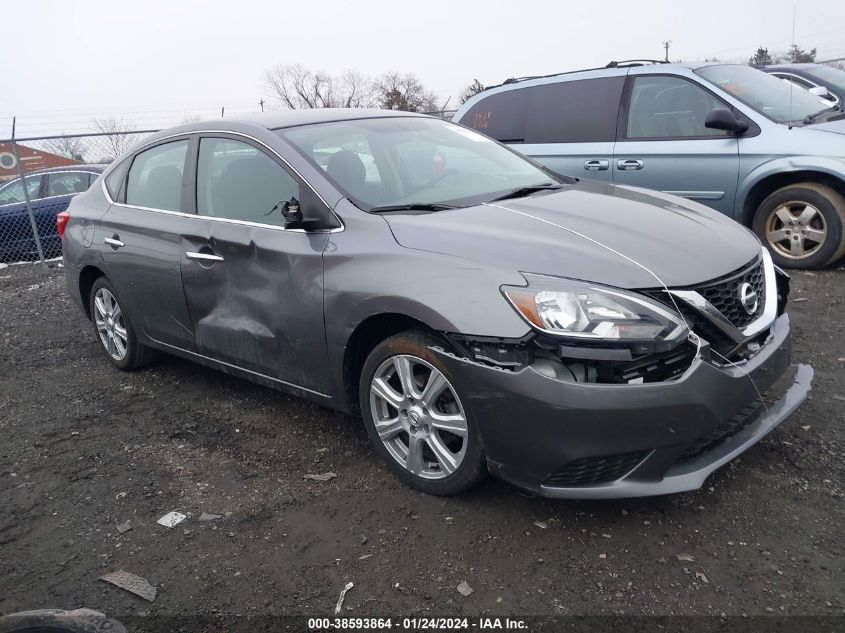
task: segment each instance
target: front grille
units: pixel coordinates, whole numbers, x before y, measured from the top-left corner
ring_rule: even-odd
[[[556,487],[569,487],[595,485],[614,481],[622,477],[631,471],[643,461],[650,451],[642,451],[608,456],[583,458],[571,462],[553,474],[545,481],[544,485]]]
[[[757,420],[764,408],[762,400],[757,399],[730,418],[698,438],[688,447],[679,459],[678,463],[689,461],[714,448]]]
[[[716,308],[738,329],[743,329],[760,316],[764,310],[766,295],[765,276],[762,258],[757,258],[754,262],[720,279],[695,286],[681,288],[677,290],[691,290],[697,292]],[[737,343],[725,334],[704,315],[681,299],[673,301],[668,298],[665,291],[656,289],[645,292],[650,296],[673,308],[677,307],[692,330],[711,345],[712,349],[722,354],[728,354],[735,350]],[[740,300],[740,287],[747,282],[757,294],[757,308],[753,314],[747,314]]]
[[[685,343],[668,352],[655,353],[640,357],[630,361],[622,361],[611,363],[604,363],[597,367],[598,382],[615,383],[649,383],[670,381],[679,377],[690,367],[697,349],[691,344]]]
[[[754,264],[739,273],[712,284],[699,286],[692,288],[704,297],[736,327],[740,329],[745,327],[757,318],[763,310],[765,302],[765,278],[762,259],[758,259]],[[740,288],[744,283],[748,283],[757,295],[757,307],[754,313],[750,314],[744,308],[740,300]]]

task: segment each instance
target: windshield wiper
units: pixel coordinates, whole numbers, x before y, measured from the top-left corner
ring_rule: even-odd
[[[489,201],[491,202],[526,196],[539,191],[560,189],[564,185],[551,183],[544,183],[536,185],[520,187],[512,190]]]
[[[436,203],[406,203],[408,204],[403,204],[379,206],[373,207],[369,211],[373,213],[377,213],[397,211],[413,210],[426,211],[439,211],[459,208],[459,207],[452,205]]]
[[[816,112],[805,117],[803,121],[804,124],[810,124],[814,122],[816,118],[820,116],[829,112],[834,112],[839,110],[839,105],[824,108]]]

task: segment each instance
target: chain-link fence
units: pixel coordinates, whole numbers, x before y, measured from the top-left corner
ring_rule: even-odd
[[[106,132],[87,134],[14,138],[14,127],[12,138],[0,140],[0,264],[45,263],[61,256],[61,246],[57,231],[56,216],[66,209],[75,195],[88,189],[107,165],[124,152],[144,140],[156,130]]]

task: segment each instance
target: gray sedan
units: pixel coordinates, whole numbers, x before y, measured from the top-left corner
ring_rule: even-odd
[[[432,494],[454,494],[472,487],[489,471],[523,487],[549,496],[585,498],[652,495],[699,488],[708,474],[748,448],[783,421],[807,397],[813,370],[801,365],[787,394],[766,394],[789,366],[788,279],[750,231],[708,207],[669,195],[558,176],[487,137],[457,125],[421,115],[367,110],[310,110],[193,124],[161,132],[113,163],[89,191],[76,197],[59,221],[70,292],[90,320],[106,359],[124,371],[143,367],[158,351],[176,355],[361,416],[376,449],[403,482]]]

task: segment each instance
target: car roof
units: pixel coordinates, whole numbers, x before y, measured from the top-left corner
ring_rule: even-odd
[[[822,64],[812,63],[789,63],[783,64],[776,64],[765,66],[763,70],[799,70],[804,69],[808,70],[820,67]]]
[[[77,164],[42,169],[29,172],[25,174],[27,177],[35,175],[39,175],[57,172],[79,171],[86,172],[93,172],[100,173],[105,170],[108,164],[95,163],[97,164],[88,164],[83,163]]]
[[[427,116],[419,113],[371,108],[308,108],[306,109],[295,109],[239,115],[236,117],[206,120],[175,128],[182,131],[188,132],[192,130],[213,128],[218,129],[230,128],[239,124],[250,124],[257,125],[270,130],[320,123],[373,118]]]
[[[729,65],[723,62],[692,61],[688,62],[649,62],[643,63],[638,59],[631,62],[611,62],[603,67],[580,69],[542,75],[510,78],[499,84],[485,87],[485,90],[536,80],[553,80],[558,77],[565,78],[570,78],[581,73],[590,73],[595,76],[596,74],[600,75],[602,71],[607,71],[617,75],[619,70],[637,68],[638,73],[644,74],[649,73],[664,74],[675,69],[695,70],[706,66]]]
[[[436,118],[420,113],[370,108],[309,108],[307,109],[295,109],[239,115],[232,117],[210,119],[164,129],[149,135],[140,145],[133,147],[130,153],[134,153],[138,148],[175,135],[188,134],[204,131],[236,132],[249,133],[258,127],[267,130],[276,130],[305,125],[352,120],[397,117],[413,117]]]

